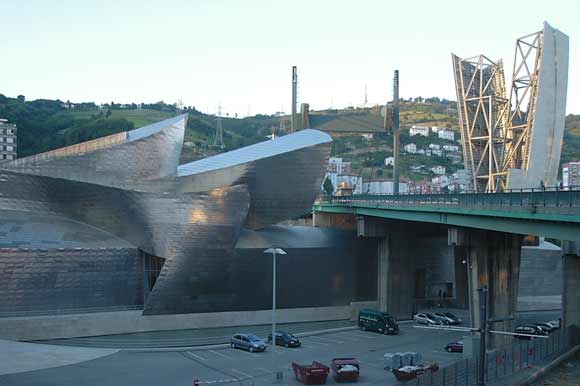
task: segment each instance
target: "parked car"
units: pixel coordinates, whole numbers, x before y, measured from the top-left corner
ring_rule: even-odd
[[[455,341],[457,342],[452,342],[446,345],[445,348],[446,351],[452,353],[450,352],[455,352],[462,353],[463,351],[463,342],[461,341]]]
[[[296,348],[301,346],[300,340],[292,334],[287,332],[281,331],[275,331],[276,341],[276,345],[280,346],[291,347]],[[272,334],[269,334],[267,342],[271,344],[272,340]]]
[[[430,325],[428,326],[435,325],[442,325],[444,324],[441,320],[430,313],[416,313],[414,317],[415,322],[419,324]]]
[[[243,334],[239,333],[232,336],[230,342],[230,346],[233,348],[240,348],[248,350],[251,352],[258,351],[265,351],[267,346],[265,341],[257,336],[253,334]]]
[[[560,328],[560,320],[553,320],[546,323],[550,325],[555,329],[555,330]]]
[[[454,325],[461,324],[462,320],[450,312],[435,312],[434,314],[435,316],[445,320],[449,323],[447,324]]]
[[[535,325],[539,327],[547,333],[549,334],[557,329],[548,323],[535,323]]]
[[[538,336],[547,335],[547,334],[544,330],[539,327],[535,325],[521,325],[516,327],[514,331],[516,333],[530,335],[536,335]],[[533,337],[527,336],[520,336],[516,335],[515,337],[519,339],[529,340]]]
[[[441,322],[442,325],[450,325],[450,323],[448,319],[444,316],[440,316],[435,314],[432,314],[434,318],[440,322]]]
[[[376,310],[368,309],[364,309],[359,312],[358,320],[358,324],[359,328],[365,331],[367,330],[380,332],[386,334],[395,334],[399,332],[399,327],[394,318],[390,314]]]
[[[359,362],[354,358],[334,358],[331,362],[331,367],[334,379],[337,383],[342,382],[357,382],[359,378],[360,368]]]

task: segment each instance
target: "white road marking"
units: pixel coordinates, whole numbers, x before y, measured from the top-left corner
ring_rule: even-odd
[[[256,368],[256,370],[263,372],[266,374],[270,374],[273,372],[264,368]]]
[[[247,378],[252,378],[253,376],[249,374],[243,372],[236,369],[231,369],[231,371],[235,372],[242,375],[243,376]]]
[[[207,361],[207,359],[190,351],[186,351],[185,353],[194,358],[203,361]]]
[[[210,352],[217,355],[222,357],[224,358],[231,359],[232,357],[228,355],[221,353],[215,350],[209,350],[209,352]]]

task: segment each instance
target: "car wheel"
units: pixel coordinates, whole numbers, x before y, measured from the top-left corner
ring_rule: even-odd
[[[253,353],[254,352],[254,348],[251,346],[250,345],[249,351]]]
[[[453,351],[451,347],[447,347],[446,350],[447,352],[451,353]]]

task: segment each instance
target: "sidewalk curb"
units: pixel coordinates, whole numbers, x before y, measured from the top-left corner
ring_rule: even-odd
[[[168,352],[191,351],[199,351],[215,349],[220,349],[229,348],[231,344],[225,343],[221,344],[192,346],[174,347],[150,348],[133,348],[119,349],[119,351],[136,352]],[[330,333],[354,330],[359,328],[356,326],[349,326],[313,331],[294,334],[299,337],[305,337],[326,334]]]
[[[580,345],[577,345],[565,353],[555,359],[549,363],[545,366],[541,368],[519,381],[514,383],[510,384],[510,386],[525,386],[530,384],[546,374],[548,372],[566,360],[580,350]]]

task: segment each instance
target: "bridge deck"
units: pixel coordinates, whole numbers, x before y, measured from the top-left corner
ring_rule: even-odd
[[[347,213],[402,220],[436,223],[524,234],[538,235],[568,240],[580,240],[580,190],[566,190],[546,189],[544,190],[514,191],[505,193],[477,194],[382,195],[362,195],[326,198],[315,203],[313,210],[318,212],[337,213]]]

